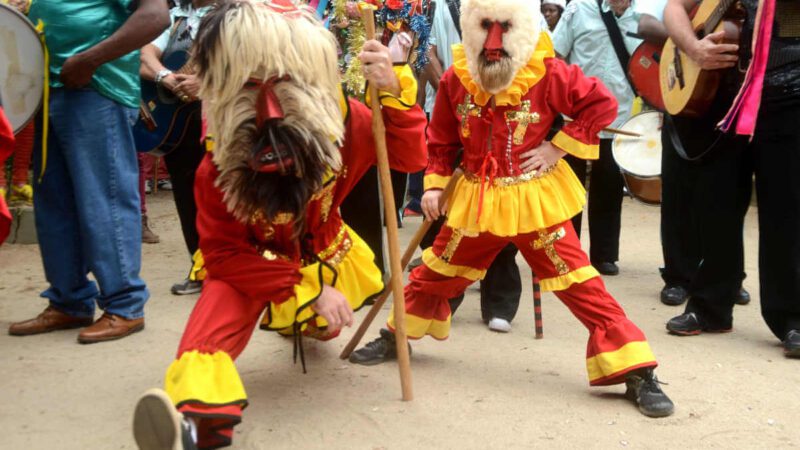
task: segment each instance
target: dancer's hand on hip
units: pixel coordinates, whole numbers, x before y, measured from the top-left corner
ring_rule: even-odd
[[[544,172],[557,164],[559,160],[565,156],[566,152],[554,146],[548,141],[543,141],[541,145],[531,150],[520,155],[521,162],[520,167],[522,171],[527,173],[532,171],[538,173]]]
[[[322,292],[317,302],[312,305],[312,309],[321,316],[328,322],[328,331],[333,332],[340,329],[344,326],[350,327],[353,323],[353,311],[343,294],[333,287],[324,284]]]
[[[395,96],[399,96],[401,92],[400,84],[393,70],[393,61],[389,49],[376,40],[369,40],[364,44],[362,52],[358,56],[363,65],[363,73],[365,78],[374,86],[379,90],[386,91]]]

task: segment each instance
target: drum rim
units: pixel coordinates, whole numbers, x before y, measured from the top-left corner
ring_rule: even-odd
[[[36,28],[36,27],[28,17],[13,7],[4,3],[0,3],[0,10],[6,10],[17,16],[32,31],[40,46],[42,54],[42,66],[43,70],[49,70],[49,67],[45,67],[44,61],[45,49],[41,39],[41,33]],[[37,106],[26,120],[19,126],[12,131],[16,135],[32,122],[36,117],[41,109],[44,98],[44,90],[47,86],[44,86],[44,73],[42,73],[42,91]]]
[[[657,175],[643,175],[624,168],[619,164],[617,156],[616,157],[617,140],[626,137],[624,136],[616,136],[611,141],[612,158],[619,168],[621,172],[634,176],[641,179],[648,179],[661,178],[661,168]],[[653,114],[661,115],[663,117],[663,112],[656,110],[649,110],[647,111],[643,111],[627,119],[619,128],[625,131],[625,126],[636,118],[642,116]],[[658,164],[662,164],[660,160]]]

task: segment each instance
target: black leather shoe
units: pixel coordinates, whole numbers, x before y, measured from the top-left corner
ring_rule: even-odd
[[[602,263],[593,264],[598,272],[603,275],[614,276],[619,274],[619,269],[617,265],[613,262],[600,262]]]
[[[748,291],[742,287],[738,292],[736,295],[735,300],[735,304],[738,305],[746,305],[750,303],[751,299],[751,297]]]
[[[692,336],[701,334],[702,332],[723,333],[731,332],[733,328],[713,328],[708,326],[705,321],[694,312],[690,312],[674,317],[667,322],[666,327],[671,334],[682,336]]]
[[[665,286],[662,290],[660,294],[660,300],[663,304],[671,306],[678,306],[684,303],[688,300],[689,296],[688,291],[684,287],[680,286]]]
[[[370,366],[379,364],[388,361],[397,359],[396,342],[395,337],[393,333],[386,329],[380,329],[380,337],[370,342],[360,349],[355,351],[350,355],[349,360],[352,363]],[[411,348],[409,344],[409,356],[411,353]]]
[[[790,330],[787,334],[785,339],[783,343],[784,349],[784,353],[786,357],[795,358],[800,358],[800,330]]]
[[[641,413],[649,417],[665,417],[671,415],[674,411],[674,404],[660,388],[659,382],[652,369],[648,368],[643,370],[638,370],[627,375],[626,378],[626,397],[638,406]]]

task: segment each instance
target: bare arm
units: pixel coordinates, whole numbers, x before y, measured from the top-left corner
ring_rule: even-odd
[[[689,11],[696,6],[695,0],[669,0],[664,13],[666,27],[669,35],[679,48],[706,70],[722,69],[734,66],[739,56],[735,54],[738,50],[738,45],[721,43],[724,34],[722,31],[710,34],[699,40],[696,35],[688,15]]]
[[[426,66],[425,73],[427,81],[431,84],[434,89],[438,90],[439,86],[439,82],[444,72],[441,62],[438,57],[437,48],[434,44],[429,51],[429,57],[430,63]]]
[[[153,81],[157,73],[165,68],[160,60],[162,53],[160,49],[154,45],[148,44],[141,49],[140,59],[141,57],[140,77],[147,80]]]
[[[650,43],[663,46],[669,36],[665,25],[654,17],[644,13],[641,17],[639,22],[638,33],[646,41]]]
[[[74,55],[67,60],[62,67],[61,80],[67,88],[75,88],[87,85],[90,81],[96,69],[103,64],[123,56],[148,44],[164,30],[169,26],[169,14],[166,3],[161,0],[139,0],[139,6],[136,10],[121,27],[108,38],[83,52]]]

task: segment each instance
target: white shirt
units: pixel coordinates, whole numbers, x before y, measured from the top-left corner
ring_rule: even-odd
[[[557,53],[566,58],[569,63],[578,65],[586,75],[599,78],[616,98],[619,104],[617,117],[611,126],[618,128],[631,117],[632,104],[635,95],[626,77],[627,67],[623,71],[598,8],[596,0],[573,0],[567,6],[553,34],[554,47]],[[637,0],[632,0],[631,5],[621,17],[615,17],[623,37],[624,44],[629,53],[633,52],[643,40],[628,35],[628,33],[637,33],[640,14],[637,11]],[[603,1],[603,11],[609,11],[608,2]],[[611,138],[608,134],[601,133],[602,138]]]
[[[461,39],[454,24],[454,20],[451,16],[450,10],[446,2],[437,2],[437,5],[432,22],[430,40],[431,45],[436,45],[437,49],[436,53],[442,64],[442,68],[446,71],[453,63],[453,59],[451,47],[456,44],[461,43]],[[426,84],[426,98],[424,110],[428,113],[432,113],[437,91],[430,84]]]
[[[177,6],[170,10],[170,16],[171,24],[161,35],[154,40],[151,44],[155,46],[163,53],[167,46],[177,18],[186,18],[191,40],[193,41],[196,37],[201,19],[211,10],[212,6],[208,6],[202,7],[196,10],[190,5],[185,9]]]
[[[639,2],[636,9],[639,14],[646,14],[651,16],[655,18],[661,22],[663,22],[664,11],[667,4],[669,0],[645,0]]]

